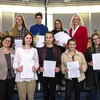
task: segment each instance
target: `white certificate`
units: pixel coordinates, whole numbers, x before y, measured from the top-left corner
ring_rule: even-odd
[[[35,60],[31,61],[22,62],[23,67],[23,71],[21,73],[21,78],[33,78],[34,74],[33,70],[32,72],[32,68],[34,65],[34,61]]]
[[[44,60],[44,64],[43,69],[44,67],[43,77],[55,77],[55,73],[56,61],[52,61]]]
[[[63,47],[64,42],[66,44],[69,39],[71,39],[71,37],[67,34],[63,32],[59,32],[54,35],[56,41],[57,39],[59,42],[59,44],[56,44]]]
[[[44,36],[38,35],[36,37],[36,47],[39,47],[40,48],[44,46],[44,42],[43,44],[44,40]]]
[[[67,62],[67,66],[69,71],[68,72],[68,78],[76,78],[80,77],[79,62],[77,61],[73,61],[75,62]]]
[[[93,69],[96,70],[100,70],[100,53],[95,53],[97,54],[92,54],[93,65]]]
[[[15,49],[20,48],[18,47],[22,47],[22,40],[20,39],[16,40],[18,39],[15,39]]]

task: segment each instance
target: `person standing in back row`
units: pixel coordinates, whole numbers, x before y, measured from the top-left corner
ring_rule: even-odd
[[[25,32],[28,32],[28,28],[27,28],[25,20],[23,16],[22,15],[18,15],[15,20],[15,23],[10,31],[10,35],[12,36],[16,39],[22,39],[24,35]]]
[[[64,30],[62,21],[59,19],[55,19],[54,24],[54,30],[53,28],[52,32],[54,35],[58,33],[59,33],[63,34],[60,32],[64,32],[64,34],[68,34],[67,31]],[[58,46],[59,42],[59,40],[55,40],[54,44],[58,47],[59,47],[62,55],[63,51],[64,53],[66,49],[66,45],[67,44],[63,43],[63,48],[62,46]],[[64,86],[63,82],[62,81],[62,77],[63,79],[62,75],[61,70],[58,74],[58,84],[62,86]]]
[[[42,21],[43,17],[42,13],[38,12],[40,13],[36,13],[35,16],[35,18],[36,24],[31,26],[30,29],[30,31],[33,35],[34,36],[38,34],[41,35],[45,35],[45,34],[48,30],[48,28],[42,24]]]
[[[42,21],[43,17],[42,13],[39,12],[35,14],[35,18],[36,24],[31,26],[30,28],[30,32],[33,34],[33,38],[34,37],[38,36],[36,35],[45,36],[45,34],[48,30],[48,28],[42,24]]]
[[[54,29],[52,31],[54,35],[60,32],[65,32],[63,33],[68,34],[68,32],[64,30],[62,21],[60,19],[56,19],[54,22]],[[65,52],[66,48],[66,44],[64,42],[63,47],[61,46],[57,46],[60,48],[61,52],[61,53]],[[59,40],[55,40],[55,41],[56,46],[59,42]]]
[[[88,38],[87,28],[85,27],[84,26],[83,20],[82,19],[79,15],[75,14],[75,16],[74,14],[71,20],[70,25],[71,29],[69,30],[69,34],[71,37],[72,38],[76,40],[77,42],[76,50],[78,50],[78,51],[83,53],[84,55],[87,48]]]

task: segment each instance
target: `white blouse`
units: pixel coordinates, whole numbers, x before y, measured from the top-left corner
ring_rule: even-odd
[[[78,29],[79,27],[79,24],[74,31],[73,27],[72,30],[72,38]]]
[[[18,82],[29,81],[33,80],[37,80],[38,79],[37,74],[35,71],[34,74],[33,78],[21,78],[21,72],[19,72],[15,69],[17,68],[20,66],[22,66],[22,62],[29,61],[33,61],[34,59],[34,67],[38,68],[39,67],[39,63],[37,49],[33,48],[29,49],[23,49],[21,46],[20,48],[16,48],[18,49],[16,50],[13,64],[13,67],[15,70],[16,76],[15,81]]]

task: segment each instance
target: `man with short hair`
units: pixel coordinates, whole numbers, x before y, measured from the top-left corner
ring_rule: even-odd
[[[48,30],[48,28],[42,24],[42,21],[43,17],[42,13],[39,12],[35,14],[35,18],[36,24],[31,26],[30,29],[31,34],[32,33],[34,37],[37,35],[45,35],[45,34]]]

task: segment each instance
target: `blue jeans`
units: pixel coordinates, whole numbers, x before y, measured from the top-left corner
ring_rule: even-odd
[[[92,88],[91,91],[91,100],[96,100],[96,88]]]

